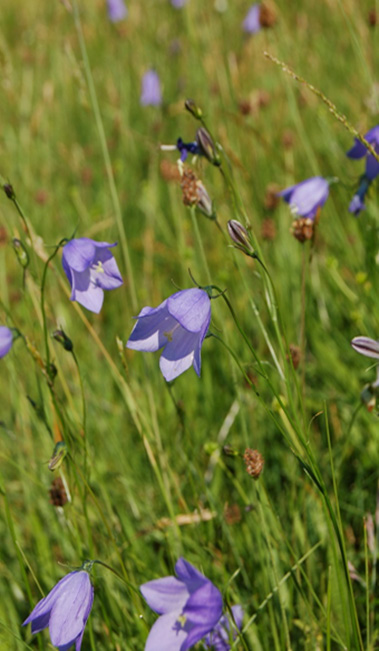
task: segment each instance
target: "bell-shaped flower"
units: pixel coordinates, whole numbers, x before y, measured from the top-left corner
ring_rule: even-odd
[[[125,5],[124,0],[107,0],[108,16],[111,22],[118,22],[126,18],[128,13],[127,9]]]
[[[203,575],[193,566],[184,559],[180,557],[175,566],[176,577],[170,576],[148,582],[140,586],[141,593],[151,608],[160,615],[150,631],[144,651],[187,651],[214,629],[222,615],[222,595],[212,582]]]
[[[256,3],[251,6],[242,24],[242,30],[249,34],[253,34],[257,32],[261,29],[260,16],[260,10],[261,12],[260,4]]]
[[[187,1],[188,0],[171,0],[171,4],[174,8],[179,9],[184,7]]]
[[[379,341],[377,341],[365,336],[357,336],[350,342],[355,351],[365,356],[376,359],[379,359]]]
[[[371,181],[379,175],[379,163],[376,159],[358,139],[355,139],[355,143],[351,149],[347,152],[347,156],[354,159],[359,159],[365,157],[366,161],[365,172],[365,176]],[[367,132],[364,137],[370,145],[371,144],[377,154],[379,154],[379,124]]]
[[[5,326],[0,326],[0,358],[4,357],[10,350],[12,346],[13,342],[13,335],[12,330]]]
[[[142,79],[141,90],[140,103],[142,106],[146,106],[150,105],[155,106],[160,106],[162,102],[162,97],[160,81],[157,72],[153,70],[148,70],[144,75]]]
[[[162,348],[164,349],[160,358],[160,369],[166,381],[172,381],[192,365],[199,376],[201,368],[201,347],[209,327],[211,315],[210,299],[206,291],[198,288],[193,288],[176,292],[156,308],[144,307],[138,316],[138,320],[126,344],[127,348],[145,352],[154,352]]]
[[[52,644],[62,651],[68,651],[73,644],[75,644],[75,651],[80,651],[85,627],[92,607],[94,592],[88,572],[84,570],[79,570],[70,573],[61,579],[45,598],[38,603],[29,616],[22,624],[32,623],[31,631],[36,634],[48,626]]]
[[[233,626],[232,629],[229,619],[226,615],[223,615],[214,628],[206,637],[204,641],[205,648],[214,651],[229,651],[231,638],[235,640],[237,636],[237,632]],[[240,605],[236,605],[231,608],[235,624],[239,630],[241,629],[243,617],[243,610]]]
[[[291,210],[295,216],[300,216],[313,220],[317,214],[318,208],[323,206],[327,199],[329,194],[329,181],[322,177],[316,176],[308,179],[302,182],[292,186],[278,193],[290,206]]]
[[[99,313],[102,307],[104,296],[104,290],[111,290],[120,287],[123,283],[116,261],[109,249],[114,247],[117,243],[98,242],[88,238],[78,238],[70,241],[63,247],[62,262],[63,268],[72,287],[71,300],[76,301],[92,312]]]

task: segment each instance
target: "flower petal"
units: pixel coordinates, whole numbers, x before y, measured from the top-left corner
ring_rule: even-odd
[[[209,325],[211,310],[210,303],[210,299],[207,293],[203,290],[196,288],[179,291],[167,299],[168,312],[179,322],[181,326],[190,332],[199,332],[207,321]]]
[[[199,333],[191,333],[180,327],[174,333],[172,341],[168,342],[163,351],[159,363],[161,371],[166,381],[171,381],[187,370],[193,364],[195,352],[199,342]]]
[[[350,342],[355,351],[365,356],[376,359],[379,359],[379,342],[368,337],[362,336],[357,336]]]
[[[358,159],[363,157],[367,152],[368,151],[366,147],[357,139],[356,138],[353,147],[345,154],[349,157],[354,159]]]
[[[5,326],[0,326],[0,358],[4,357],[8,353],[12,346],[13,342],[13,335],[12,330]]]
[[[152,610],[162,615],[167,613],[181,611],[190,595],[185,583],[172,576],[168,576],[157,580],[150,581],[140,586],[140,590],[144,598]]]
[[[180,651],[188,633],[176,623],[182,611],[177,611],[159,617],[151,629],[145,646],[145,651]]]
[[[184,582],[187,586],[190,593],[194,592],[196,590],[208,580],[199,570],[186,560],[182,557],[180,557],[175,565],[175,571],[180,581]]]
[[[154,352],[163,347],[168,341],[167,336],[163,333],[169,332],[175,327],[176,321],[169,314],[167,308],[167,301],[164,301],[161,305],[156,308],[145,307],[139,314],[138,319],[126,344],[126,348],[147,352]]]
[[[65,584],[72,579],[72,575],[77,572],[71,572],[63,577],[54,587],[48,594],[47,596],[39,601],[28,617],[23,623],[23,626],[38,619],[50,614],[53,605],[60,594],[65,588]],[[47,624],[36,630],[32,625],[32,632],[38,632],[44,628]]]
[[[318,207],[323,206],[329,194],[329,184],[327,180],[322,177],[311,177],[295,186],[287,189],[287,191],[282,191],[281,195],[296,211],[296,213],[304,217],[313,218],[317,211]],[[287,196],[286,192],[288,193],[291,189],[291,194]]]
[[[366,160],[366,175],[368,179],[373,180],[379,175],[379,162],[375,159],[373,155],[369,154]],[[376,150],[378,154],[379,152],[379,147],[376,147]]]
[[[89,310],[98,313],[100,312],[104,298],[104,293],[102,288],[94,284],[91,280],[90,272],[88,269],[87,271],[80,273],[74,271],[72,275],[73,284],[72,285],[72,289],[71,300],[75,300]]]
[[[91,278],[95,283],[98,286],[105,290],[111,290],[119,287],[124,283],[120,273],[115,259],[110,251],[104,248],[97,250],[94,262],[90,270]]]
[[[93,602],[93,594],[94,590],[87,572],[83,571],[79,571],[71,574],[71,580],[65,584],[64,588],[60,592],[52,607],[49,625],[49,630],[52,643],[56,646],[66,645],[70,643],[73,644],[83,631]]]
[[[257,32],[261,29],[260,18],[260,6],[258,3],[251,6],[242,24],[242,27],[244,31],[250,34],[253,34]]]
[[[209,632],[217,623],[222,615],[223,602],[221,592],[213,584],[210,580],[204,577],[205,583],[192,593],[184,607],[183,613],[191,623],[197,626],[208,626],[207,632]]]
[[[87,238],[75,238],[77,239],[70,240],[63,248],[62,256],[68,266],[75,271],[81,272],[87,269],[94,261],[96,254],[96,249],[107,248],[111,248],[117,245],[117,243],[100,242]]]

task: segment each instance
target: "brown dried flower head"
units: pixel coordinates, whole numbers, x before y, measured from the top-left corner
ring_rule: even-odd
[[[53,481],[49,490],[50,499],[50,503],[57,507],[59,506],[62,507],[68,502],[67,494],[61,477],[57,476]]]
[[[264,464],[264,459],[262,455],[258,450],[254,450],[247,448],[244,454],[244,461],[246,465],[246,470],[249,475],[254,479],[258,479],[263,470]]]
[[[265,3],[261,3],[260,10],[259,20],[261,27],[265,28],[269,28],[273,26],[277,19],[276,13],[272,7],[272,6]]]
[[[292,233],[295,238],[302,243],[313,238],[314,234],[314,220],[307,217],[303,217],[294,220],[292,224]]]

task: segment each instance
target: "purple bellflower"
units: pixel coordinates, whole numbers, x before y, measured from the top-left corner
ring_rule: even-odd
[[[52,644],[62,651],[68,651],[73,644],[75,644],[75,651],[80,651],[85,627],[92,607],[94,591],[87,570],[72,571],[60,580],[44,599],[38,603],[29,616],[22,624],[32,623],[31,632],[36,634],[48,626]]]
[[[230,622],[227,616],[223,615],[218,622],[212,631],[207,635],[205,641],[204,639],[205,648],[214,651],[229,651],[231,647],[229,643],[231,638],[231,629]],[[235,623],[238,629],[241,629],[243,617],[243,610],[241,606],[236,605],[231,607]],[[237,632],[233,628],[232,637],[234,641],[237,636]]]
[[[179,9],[185,6],[187,0],[171,0],[171,4],[174,8]]]
[[[12,346],[13,342],[13,335],[12,330],[5,326],[0,326],[0,358],[4,357],[10,350]]]
[[[350,342],[355,351],[365,356],[370,358],[379,359],[379,342],[368,337],[362,336],[357,336]]]
[[[354,159],[359,159],[365,157],[366,160],[365,173],[366,178],[370,181],[374,180],[379,174],[379,163],[375,158],[359,140],[355,138],[355,143],[351,149],[347,152],[347,156]],[[375,151],[379,154],[379,124],[367,132],[364,137],[370,145],[371,144]]]
[[[140,586],[141,593],[151,608],[160,615],[150,631],[144,651],[186,651],[192,647],[205,636],[213,630],[221,618],[223,605],[221,592],[210,581],[185,559],[180,558],[175,565],[175,570],[177,577],[170,576],[148,582]]]
[[[156,308],[144,307],[138,316],[138,320],[126,344],[127,348],[145,352],[154,352],[162,348],[164,349],[160,358],[160,369],[167,382],[173,380],[193,365],[198,376],[200,376],[201,364],[201,347],[209,326],[211,315],[210,299],[206,291],[196,288],[178,291],[167,299]]]
[[[292,186],[278,193],[290,206],[291,210],[295,215],[314,220],[317,213],[318,208],[323,206],[327,199],[329,194],[329,182],[323,177],[316,176],[308,179],[302,182]]]
[[[260,17],[260,4],[256,3],[251,6],[242,24],[243,31],[249,34],[253,34],[258,32],[261,28]]]
[[[72,287],[71,300],[76,301],[92,312],[99,313],[103,304],[104,290],[111,290],[120,287],[123,283],[116,261],[109,249],[115,247],[117,243],[98,242],[88,238],[71,239],[63,248],[62,261],[63,268]]]
[[[150,105],[155,106],[160,106],[162,102],[162,96],[160,82],[157,72],[153,70],[148,70],[144,75],[142,79],[141,90],[140,103],[142,106],[146,106]]]
[[[124,0],[107,0],[108,16],[111,22],[118,22],[126,18],[128,13],[127,9],[124,3]]]

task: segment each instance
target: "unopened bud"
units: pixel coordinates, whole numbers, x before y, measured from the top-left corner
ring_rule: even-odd
[[[221,161],[219,155],[217,151],[214,143],[208,131],[204,127],[200,127],[196,133],[196,140],[203,154],[213,165],[217,166],[221,166]]]
[[[19,239],[15,238],[13,238],[12,242],[13,248],[16,254],[18,260],[21,266],[25,269],[28,267],[30,259],[27,251],[23,243]]]
[[[3,185],[3,189],[8,199],[13,200],[17,197],[16,196],[13,187],[10,183],[7,183]]]
[[[59,441],[55,445],[51,459],[49,461],[48,467],[50,471],[57,470],[61,465],[64,459],[68,452],[67,447],[64,441]]]
[[[190,112],[195,118],[196,119],[200,120],[202,118],[203,114],[201,109],[200,108],[193,99],[189,98],[185,100],[185,106],[186,110]]]
[[[46,366],[48,377],[50,379],[51,383],[53,383],[58,373],[58,370],[55,364],[51,363],[49,363],[48,366]]]
[[[52,338],[54,338],[57,342],[61,344],[66,351],[71,352],[72,352],[73,348],[73,344],[72,342],[62,329],[61,329],[54,331],[52,334]]]
[[[235,244],[237,248],[244,252],[247,255],[251,255],[253,252],[253,248],[250,242],[249,235],[245,227],[241,223],[236,220],[228,220],[227,227],[228,233],[231,239]]]
[[[227,456],[234,457],[239,456],[240,453],[229,445],[225,445],[223,448],[223,453]]]
[[[215,219],[215,212],[213,207],[213,203],[205,187],[200,180],[197,183],[197,197],[198,195],[197,207],[205,216],[211,219]]]
[[[362,336],[357,336],[350,342],[355,351],[367,357],[379,359],[379,342],[368,337]]]

